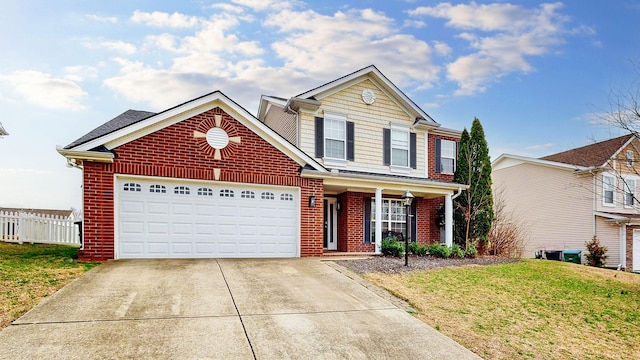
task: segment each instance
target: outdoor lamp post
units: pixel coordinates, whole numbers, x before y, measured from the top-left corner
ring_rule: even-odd
[[[408,189],[401,198],[405,207],[406,230],[405,243],[405,266],[408,266],[408,254],[409,250],[408,247],[409,243],[410,225],[410,208],[412,201],[414,197]]]

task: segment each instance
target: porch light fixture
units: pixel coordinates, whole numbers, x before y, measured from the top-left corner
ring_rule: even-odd
[[[309,208],[315,208],[316,204],[316,196],[309,196]]]
[[[406,231],[405,242],[405,266],[408,266],[408,254],[409,250],[408,248],[409,244],[410,226],[410,207],[414,197],[408,189],[402,197],[401,196],[402,201],[405,206]]]

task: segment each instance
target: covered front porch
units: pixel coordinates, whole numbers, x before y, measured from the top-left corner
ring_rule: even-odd
[[[380,254],[382,240],[388,232],[409,236],[410,241],[422,244],[442,243],[451,246],[453,242],[453,200],[465,187],[464,185],[429,179],[400,176],[340,171],[342,172],[320,173],[305,169],[302,173],[302,177],[323,178],[324,196],[322,200],[324,229],[323,236],[323,244],[324,254],[331,255],[342,253]],[[414,196],[408,215],[401,198],[407,190]]]

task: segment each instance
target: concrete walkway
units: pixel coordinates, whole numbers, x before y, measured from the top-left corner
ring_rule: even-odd
[[[381,297],[317,259],[258,260],[207,259],[203,260],[156,260],[112,261],[95,268],[44,301],[0,333],[0,359],[104,359],[109,358],[164,359],[479,359],[475,355]]]

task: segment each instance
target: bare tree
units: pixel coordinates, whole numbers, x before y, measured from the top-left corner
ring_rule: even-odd
[[[495,217],[489,234],[490,242],[489,250],[491,254],[500,256],[516,258],[522,257],[525,248],[529,240],[527,231],[528,225],[525,218],[512,211],[513,212],[506,211],[504,189],[498,188],[494,190],[494,204]]]

